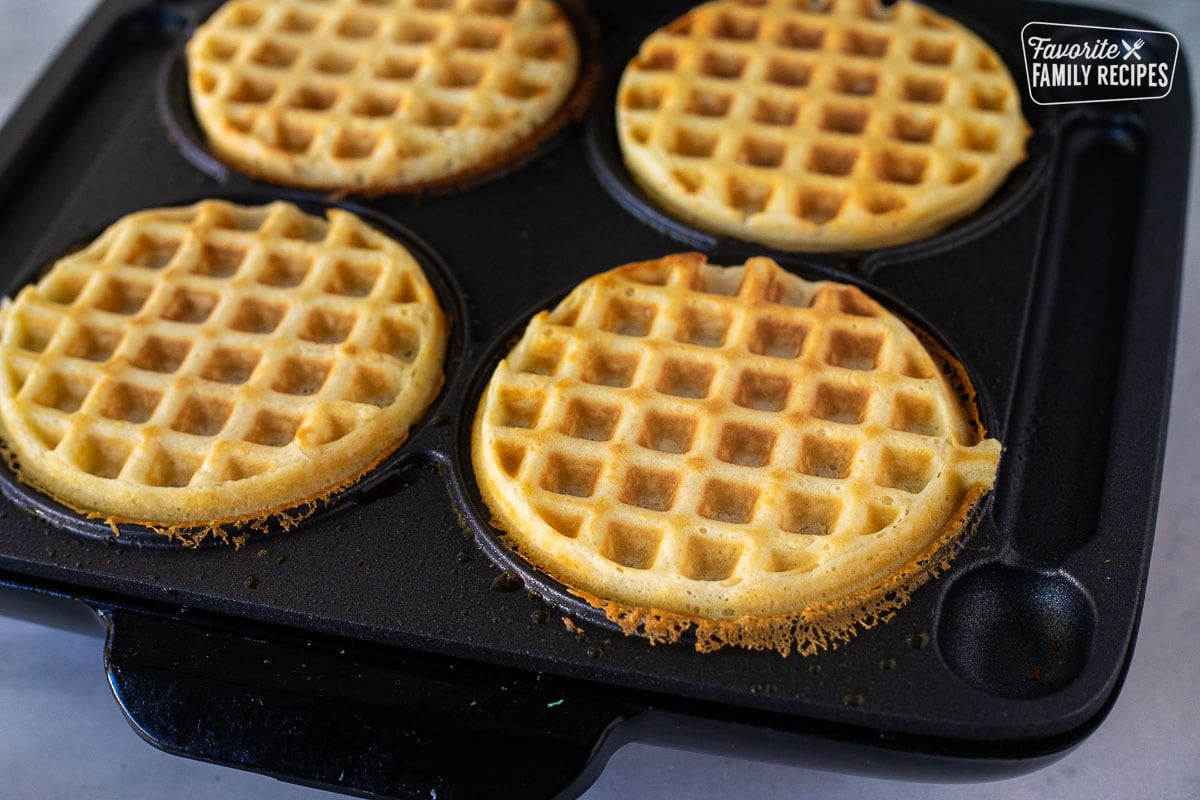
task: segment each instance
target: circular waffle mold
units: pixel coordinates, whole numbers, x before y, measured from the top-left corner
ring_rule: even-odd
[[[354,191],[363,195],[464,190],[501,178],[548,153],[559,144],[568,125],[583,120],[600,73],[597,27],[581,0],[555,0],[567,19],[575,35],[579,53],[578,73],[573,86],[556,112],[527,138],[476,167],[410,188]],[[175,143],[183,157],[197,169],[224,185],[239,178],[248,181],[253,178],[219,159],[213,152],[193,110],[188,82],[188,66],[185,54],[186,43],[201,20],[192,19],[182,30],[184,41],[170,52],[157,73],[155,92],[159,117],[170,139]]]
[[[937,644],[950,669],[963,681],[992,696],[1015,699],[1044,697],[1063,689],[1080,676],[1088,662],[1097,625],[1095,606],[1083,588],[1063,572],[1042,572],[1019,566],[993,562],[954,578],[943,599],[935,631]]]
[[[448,267],[426,243],[406,228],[368,209],[349,203],[327,203],[297,196],[283,198],[252,195],[214,198],[190,198],[161,206],[185,206],[203,199],[220,199],[246,206],[262,205],[277,199],[287,199],[305,212],[321,216],[330,208],[340,208],[356,215],[372,227],[403,245],[419,264],[433,290],[447,321],[448,339],[442,367],[443,385],[423,413],[411,425],[405,442],[394,452],[345,489],[314,503],[300,503],[283,513],[294,512],[304,522],[320,519],[338,511],[415,459],[427,456],[416,441],[432,420],[440,416],[448,391],[462,362],[467,333],[463,328],[466,317],[462,293]],[[190,536],[191,528],[182,527],[178,535],[168,536],[151,527],[123,522],[115,524],[87,516],[59,502],[19,479],[8,464],[0,458],[0,491],[11,501],[31,514],[83,537],[139,546],[213,545],[227,538],[220,535]],[[35,281],[61,257],[94,240],[106,227],[106,223],[96,227],[95,234],[62,249],[60,253],[22,275],[7,288],[6,295],[11,297],[22,287]],[[273,517],[267,525],[248,525],[243,528],[229,527],[223,529],[229,538],[240,537],[252,530],[286,528],[296,523],[285,524]]]
[[[530,310],[499,335],[478,363],[467,385],[455,424],[455,437],[448,466],[452,493],[477,544],[495,564],[521,578],[525,586],[553,605],[577,618],[614,630],[622,630],[621,626],[607,617],[604,611],[588,602],[562,583],[529,562],[506,544],[507,534],[489,523],[490,513],[482,498],[472,466],[472,430],[479,402],[499,362],[522,336],[531,318],[539,312],[555,308],[568,293],[564,292]],[[942,338],[933,333],[931,328],[887,293],[869,286],[859,285],[888,310],[903,320],[913,330],[958,391],[970,391],[963,383],[972,384],[967,369],[952,358]],[[995,417],[988,398],[973,394],[963,400],[978,409],[978,419],[987,423]],[[820,266],[804,269],[802,277],[810,280],[831,279],[847,282],[844,276]],[[971,532],[978,518],[991,505],[990,492],[971,511],[966,524]],[[682,642],[696,643],[695,631],[684,630]]]
[[[783,262],[788,252],[701,228],[673,214],[648,194],[633,178],[624,162],[618,141],[616,119],[618,92],[624,67],[636,54],[645,38],[673,20],[673,16],[643,32],[618,62],[619,69],[610,70],[597,91],[597,97],[588,119],[586,141],[589,160],[599,181],[623,208],[650,227],[689,246],[709,252],[719,247],[723,252],[767,254]],[[992,229],[1021,210],[1033,197],[1050,157],[1049,139],[1053,133],[1051,118],[1041,107],[1022,107],[1032,130],[1026,144],[1026,158],[1014,168],[998,189],[973,213],[924,238],[880,248],[862,248],[863,252],[902,253],[905,249],[950,247]],[[1020,57],[1009,48],[996,46],[997,37],[980,24],[963,22],[995,49],[1013,75],[1020,74],[1012,69],[1021,65]],[[833,120],[829,125],[851,126],[857,131],[866,125],[866,117],[857,111],[853,120]],[[745,154],[752,162],[774,163],[776,156],[756,151]],[[740,84],[730,80],[729,100],[736,96]],[[695,112],[703,115],[717,112],[706,106]],[[817,202],[811,213],[820,217],[823,207]],[[821,252],[809,251],[809,258],[826,258]],[[972,146],[982,147],[986,142],[972,140]],[[902,188],[912,189],[907,179],[901,182]],[[852,252],[852,248],[843,248],[832,252]]]

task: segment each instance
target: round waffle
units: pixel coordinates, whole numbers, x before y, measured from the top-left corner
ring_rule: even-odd
[[[352,482],[400,445],[441,385],[447,324],[419,263],[399,244],[345,211],[330,210],[328,222],[282,202],[256,208],[206,200],[189,207],[149,210],[123,217],[88,246],[58,261],[36,284],[27,286],[0,311],[0,434],[18,476],[59,501],[88,515],[175,530],[266,518],[279,511],[321,499]]]
[[[863,249],[898,244],[926,237],[979,208],[1023,157],[1028,132],[1015,83],[994,50],[963,25],[906,0],[884,9],[874,0],[768,0],[755,4],[718,0],[696,8],[648,37],[624,72],[617,95],[617,132],[625,163],[638,184],[673,215],[705,229],[787,250]]]
[[[552,0],[336,0],[320,3],[303,0],[233,0],[222,6],[194,35],[187,48],[190,93],[196,115],[216,156],[248,174],[291,185],[375,192],[416,188],[486,169],[537,135],[552,119],[573,87],[579,66],[578,47],[569,23]]]
[[[624,266],[584,281],[554,311],[537,314],[507,358],[499,364],[479,404],[473,430],[472,455],[479,491],[506,539],[522,556],[619,622],[626,631],[668,641],[694,626],[699,650],[726,644],[810,653],[886,616],[952,557],[975,503],[993,484],[1001,448],[996,440],[984,439],[970,400],[965,404],[914,333],[859,289],[831,282],[809,283],[758,257],[737,268],[711,267],[700,253]]]

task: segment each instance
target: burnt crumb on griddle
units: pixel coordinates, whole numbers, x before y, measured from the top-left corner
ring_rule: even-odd
[[[498,575],[492,582],[491,587],[494,591],[503,592],[510,592],[517,591],[524,588],[524,582],[522,578],[512,571],[506,570]]]

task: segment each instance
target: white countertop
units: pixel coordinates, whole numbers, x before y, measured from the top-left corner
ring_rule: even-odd
[[[1194,148],[1187,256],[1169,439],[1155,546],[1141,630],[1127,682],[1108,720],[1079,749],[1051,767],[1019,779],[969,787],[898,783],[631,744],[616,754],[585,798],[592,800],[615,798],[728,798],[732,796],[922,800],[970,795],[974,800],[1053,797],[1057,800],[1120,800],[1143,797],[1176,800],[1200,798],[1200,552],[1200,367],[1200,205],[1197,201],[1200,161]],[[112,698],[103,669],[101,640],[0,617],[0,798],[175,798],[332,798],[336,795],[280,783],[272,779],[162,754],[142,741],[127,724]],[[0,121],[4,118],[96,0],[0,0]],[[1185,48],[1200,53],[1200,4],[1192,0],[1109,0],[1102,4],[1152,18],[1179,34]],[[1200,108],[1200,92],[1194,91],[1193,104]]]

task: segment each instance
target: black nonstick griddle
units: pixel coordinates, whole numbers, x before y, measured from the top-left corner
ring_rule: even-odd
[[[536,798],[579,794],[620,744],[637,739],[867,774],[947,780],[993,779],[1035,769],[1068,752],[1104,720],[1129,661],[1144,592],[1159,487],[1179,291],[1191,114],[1186,66],[1180,60],[1174,87],[1164,100],[1025,108],[1034,131],[1027,159],[982,210],[927,241],[878,251],[817,255],[784,254],[711,236],[671,220],[644,197],[620,164],[611,115],[619,72],[643,36],[690,3],[607,0],[571,10],[594,70],[578,89],[581,115],[518,165],[460,188],[425,194],[335,198],[254,182],[210,157],[188,108],[181,51],[190,31],[217,3],[108,0],[84,26],[0,133],[0,283],[9,295],[57,258],[130,211],[220,196],[248,204],[287,198],[310,210],[347,207],[415,250],[453,322],[444,389],[405,445],[357,488],[291,531],[255,535],[244,545],[184,549],[133,528],[114,531],[74,515],[0,473],[0,611],[28,608],[28,592],[97,610],[110,627],[105,659],[117,698],[141,735],[166,750],[336,790],[381,797]],[[975,382],[985,425],[1007,446],[998,483],[967,546],[948,573],[921,589],[895,617],[838,649],[805,659],[726,649],[710,655],[625,637],[551,581],[510,558],[479,501],[469,466],[469,425],[483,382],[529,316],[585,277],[617,265],[693,248],[724,264],[763,252],[804,277],[856,282],[957,355]],[[1031,20],[1137,28],[1153,26],[1110,12],[1032,2],[947,2],[935,5],[982,33],[1022,81],[1019,30]]]

